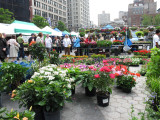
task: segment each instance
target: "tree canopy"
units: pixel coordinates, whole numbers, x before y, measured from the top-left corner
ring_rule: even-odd
[[[68,31],[67,27],[66,26],[62,21],[58,21],[58,23],[57,28],[62,31],[66,31],[64,30]]]
[[[38,26],[38,27],[43,28],[46,26],[49,26],[49,24],[45,18],[37,15],[36,14],[32,20],[32,24],[33,23]]]
[[[7,9],[0,8],[0,23],[5,23],[9,24],[13,22],[15,20],[13,16],[14,14]]]
[[[143,17],[142,24],[146,26],[153,25],[157,25],[155,26],[160,25],[160,14],[155,15],[157,16],[145,15],[143,15]]]

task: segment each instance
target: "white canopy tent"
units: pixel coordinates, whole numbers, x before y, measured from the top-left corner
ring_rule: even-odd
[[[8,24],[0,23],[0,33],[4,33],[8,35],[15,34],[14,29],[14,28],[9,25],[11,24]]]
[[[60,32],[58,32],[54,30],[48,26],[47,26],[41,30],[46,31],[52,32],[51,33],[51,35],[56,36],[62,36],[62,33]]]
[[[73,31],[71,32],[71,36],[75,36],[78,37],[79,35],[80,34]]]

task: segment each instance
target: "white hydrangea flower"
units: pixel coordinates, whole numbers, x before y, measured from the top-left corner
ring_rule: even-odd
[[[45,72],[45,75],[51,75],[51,72]]]
[[[40,70],[40,73],[44,73],[45,71],[44,70]]]
[[[56,77],[50,76],[48,76],[49,80],[54,80],[55,78]]]
[[[69,83],[67,87],[70,88],[71,88],[71,85]]]
[[[70,82],[74,82],[74,79],[72,78],[70,78]]]
[[[53,84],[55,82],[52,81],[48,84]]]
[[[56,71],[55,70],[54,74],[57,75],[60,73]]]

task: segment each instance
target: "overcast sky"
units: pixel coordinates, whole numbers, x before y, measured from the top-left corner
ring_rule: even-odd
[[[92,22],[93,20],[94,24],[98,24],[98,14],[102,13],[102,11],[105,11],[106,13],[110,13],[111,19],[111,20],[115,20],[114,19],[119,17],[119,11],[128,11],[128,4],[133,3],[133,0],[90,0],[90,18]],[[157,9],[160,8],[160,0],[154,0],[157,1]]]

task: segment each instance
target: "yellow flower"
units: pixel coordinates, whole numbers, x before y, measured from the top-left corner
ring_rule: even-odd
[[[66,93],[66,91],[63,92]]]
[[[28,80],[28,83],[33,83],[33,80]]]

